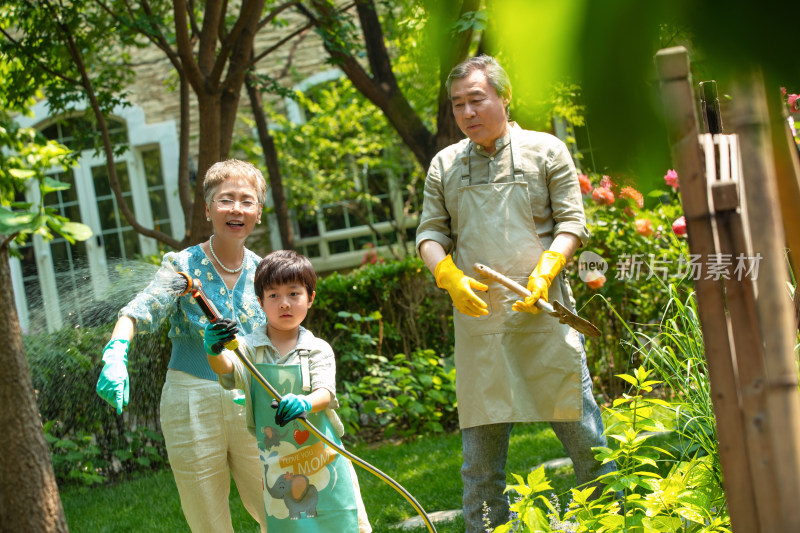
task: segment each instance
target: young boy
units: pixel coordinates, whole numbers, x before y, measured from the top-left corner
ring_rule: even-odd
[[[295,419],[306,413],[308,421],[340,447],[344,427],[333,409],[338,407],[335,391],[335,359],[330,345],[300,326],[315,298],[316,276],[309,259],[293,251],[281,250],[265,256],[256,269],[254,283],[256,295],[267,318],[267,326],[254,328],[242,341],[239,348],[283,398],[275,409],[271,408],[272,397],[252,376],[236,354],[224,349],[224,344],[234,338],[237,328],[234,321],[219,321],[205,327],[205,346],[210,366],[219,376],[220,383],[225,389],[241,388],[245,393],[248,428],[258,439],[263,469],[264,503],[269,531],[294,532],[318,531],[367,533],[371,531],[352,464],[308,431]]]

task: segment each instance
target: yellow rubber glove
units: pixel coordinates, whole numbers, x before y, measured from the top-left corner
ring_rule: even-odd
[[[438,286],[448,291],[457,310],[466,315],[476,317],[488,314],[486,303],[474,293],[472,289],[484,291],[488,290],[488,286],[464,274],[453,262],[451,255],[448,255],[436,265],[434,276]]]
[[[532,294],[524,300],[519,300],[512,305],[512,310],[520,312],[529,312],[533,314],[540,312],[540,310],[535,304],[540,299],[548,302],[548,290],[553,280],[563,268],[566,262],[564,255],[556,251],[547,250],[543,252],[537,265],[530,275],[527,288]]]

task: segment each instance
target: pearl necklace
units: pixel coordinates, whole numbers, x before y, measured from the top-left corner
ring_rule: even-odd
[[[230,269],[223,265],[217,256],[214,251],[212,242],[214,237],[213,233],[209,239],[209,248],[211,253],[213,257],[222,269],[227,272],[232,274],[240,272],[243,268],[244,264],[244,251],[243,254],[241,263],[239,267],[235,269]]]

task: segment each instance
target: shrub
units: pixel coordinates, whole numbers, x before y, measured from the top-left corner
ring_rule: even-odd
[[[110,336],[110,326],[89,328],[64,328],[54,333],[23,336],[24,343],[40,414],[51,450],[56,477],[59,482],[77,481],[90,484],[146,468],[157,468],[167,461],[158,418],[158,406],[171,347],[164,330],[160,335],[139,334],[131,345],[128,368],[131,381],[131,396],[129,406],[122,418],[96,394],[96,384],[102,365],[102,350]]]
[[[579,314],[597,326],[603,334],[598,338],[587,338],[587,351],[591,371],[606,398],[615,398],[622,392],[620,381],[614,379],[615,375],[626,372],[642,363],[638,354],[625,340],[632,340],[626,325],[633,324],[638,333],[656,331],[664,308],[670,298],[667,287],[670,282],[676,282],[684,277],[682,270],[688,251],[686,240],[675,235],[671,229],[674,221],[682,215],[678,192],[673,189],[653,191],[649,196],[647,209],[643,195],[632,187],[616,185],[608,176],[580,176],[584,187],[584,206],[592,238],[585,250],[580,250],[574,259],[579,263],[582,252],[592,251],[606,261],[608,268],[600,283],[596,275],[580,264],[568,270]],[[594,194],[598,190],[609,194]]]
[[[408,257],[400,261],[367,264],[346,274],[334,273],[318,281],[316,301],[309,311],[305,326],[317,336],[329,342],[337,355],[337,383],[359,382],[369,361],[362,356],[366,353],[384,355],[400,353],[411,354],[418,350],[432,349],[438,356],[449,357],[453,351],[452,305],[447,293],[437,288],[429,271],[419,257]],[[351,317],[366,337],[355,336],[350,329],[354,324],[343,327],[341,317]]]
[[[594,487],[571,489],[572,502],[563,514],[558,506],[543,495],[551,488],[541,469],[533,473],[526,480],[514,474],[517,484],[507,487],[521,495],[511,507],[516,514],[513,520],[496,529],[497,533],[509,531],[570,531],[574,532],[634,530],[682,532],[729,532],[731,527],[722,484],[707,369],[703,356],[702,337],[693,294],[681,301],[674,288],[670,288],[659,332],[632,347],[662,376],[640,366],[633,374],[619,375],[632,389],[613,402],[605,433],[617,444],[616,448],[595,448],[597,460],[616,462],[618,470],[599,478],[606,485],[603,495],[594,501],[588,499]],[[653,432],[674,428],[679,436],[679,444],[670,450],[650,444]],[[656,390],[663,382],[652,377],[663,377],[666,389]],[[666,392],[670,401],[662,399]],[[665,424],[664,413],[669,413]]]

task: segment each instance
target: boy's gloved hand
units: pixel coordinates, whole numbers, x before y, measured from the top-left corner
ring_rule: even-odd
[[[129,378],[127,368],[127,354],[129,346],[129,340],[116,338],[109,341],[104,348],[102,358],[104,365],[97,382],[96,391],[100,397],[116,409],[118,415],[122,414],[124,408],[129,402]]]
[[[540,312],[540,309],[535,305],[538,300],[543,299],[546,303],[548,300],[548,290],[553,280],[556,276],[563,268],[566,262],[564,255],[556,251],[547,250],[543,252],[537,265],[530,275],[527,288],[532,294],[524,300],[516,301],[512,306],[512,310],[520,312],[529,312],[533,314]]]
[[[212,323],[206,324],[204,332],[204,349],[209,355],[216,356],[220,354],[228,343],[236,338],[236,334],[238,331],[238,327],[236,321],[229,319],[222,319]]]
[[[291,421],[306,414],[312,410],[312,406],[309,400],[304,396],[299,396],[288,392],[281,400],[278,404],[275,416],[276,423],[283,427]]]
[[[486,303],[474,293],[472,289],[484,291],[488,290],[488,286],[466,275],[455,265],[449,254],[437,264],[434,273],[435,280],[438,286],[448,291],[457,310],[466,315],[475,317],[488,314]]]

